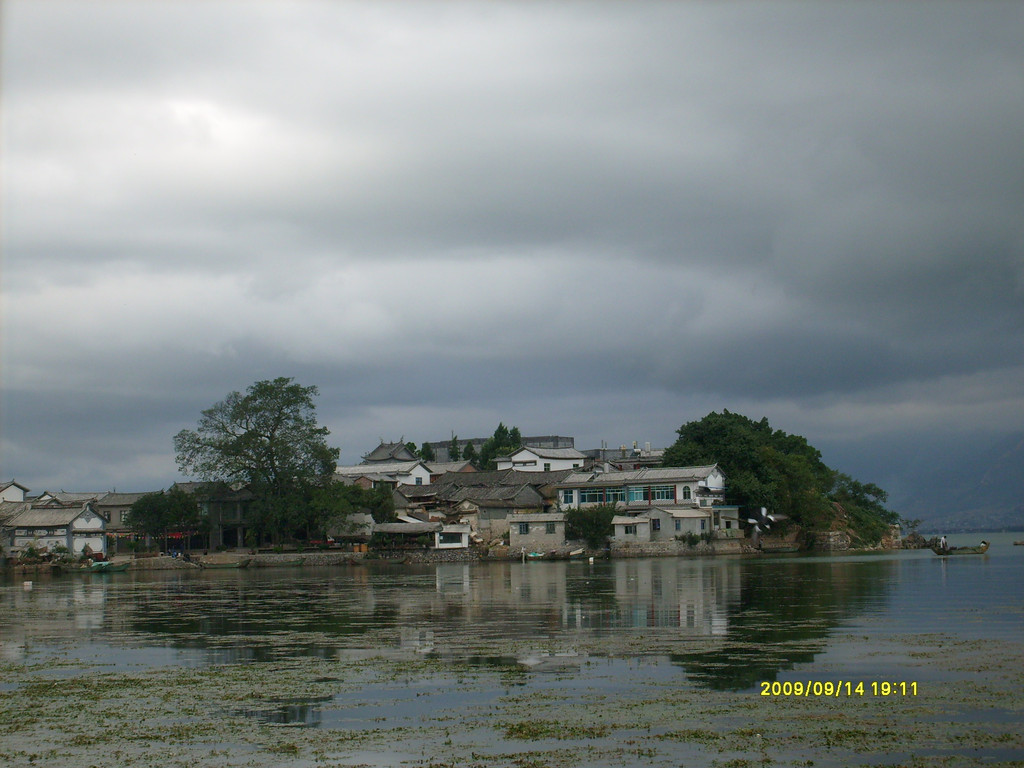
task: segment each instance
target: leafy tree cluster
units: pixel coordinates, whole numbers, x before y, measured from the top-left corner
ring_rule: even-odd
[[[181,430],[174,439],[179,469],[211,483],[242,483],[253,493],[249,517],[259,539],[269,538],[276,543],[283,538],[323,538],[328,530],[341,526],[352,513],[366,508],[384,520],[394,512],[389,489],[383,488],[370,491],[332,481],[340,450],[327,444],[328,429],[317,424],[314,397],[319,393],[315,386],[303,387],[287,377],[253,383],[244,393],[232,392],[222,401],[203,411],[196,430]]]
[[[602,504],[583,509],[579,508],[571,508],[566,511],[566,539],[571,540],[583,540],[590,549],[602,549],[614,532],[612,520],[616,513],[615,504]]]
[[[197,532],[205,530],[207,521],[203,519],[195,497],[175,485],[168,490],[143,495],[131,505],[125,522],[133,530],[157,539],[162,538],[166,550],[169,534],[176,532]]]
[[[500,421],[492,436],[484,442],[474,464],[478,469],[491,470],[496,469],[496,457],[508,455],[522,446],[522,437],[518,427],[508,428]],[[463,456],[471,461],[473,457]]]
[[[878,541],[889,524],[897,522],[898,516],[884,507],[886,493],[873,484],[862,484],[828,466],[822,461],[820,452],[803,437],[772,429],[766,418],[755,421],[741,415],[725,410],[708,414],[703,419],[685,424],[678,430],[678,440],[665,453],[662,466],[691,466],[717,463],[725,474],[728,487],[727,502],[744,506],[765,507],[813,530],[827,530],[838,515],[845,515],[850,528],[865,541]]]

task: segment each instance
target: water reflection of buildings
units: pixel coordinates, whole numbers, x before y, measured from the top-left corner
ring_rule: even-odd
[[[28,588],[4,590],[0,612],[4,617],[0,630],[0,658],[10,661],[19,661],[24,659],[35,642],[53,643],[79,638],[103,627],[106,602],[106,584],[101,580],[84,581],[41,582]]]
[[[491,565],[485,579],[468,564],[438,564],[435,574],[436,591],[449,615],[453,603],[463,605],[467,620],[497,606],[508,608],[517,617],[523,610],[538,609],[556,612],[561,629],[674,628],[696,636],[720,636],[726,633],[728,626],[728,606],[740,602],[739,569],[735,563],[660,558],[655,559],[618,560],[597,565],[561,561],[537,563],[496,563]]]

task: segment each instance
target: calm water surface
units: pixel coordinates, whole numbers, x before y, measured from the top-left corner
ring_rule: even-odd
[[[516,648],[516,660],[526,668],[568,666],[574,654],[637,658],[667,655],[697,685],[742,689],[828,655],[831,639],[850,633],[886,645],[913,634],[940,632],[971,639],[1024,637],[1024,547],[1012,547],[1013,534],[989,534],[994,546],[985,557],[938,558],[929,551],[836,556],[776,556],[760,558],[648,559],[587,562],[545,562],[206,571],[186,571],[64,576],[36,581],[28,591],[21,578],[0,583],[0,651],[5,659],[32,661],[52,656],[105,662],[117,667],[182,665],[274,660],[298,654],[323,657],[385,651],[435,654],[472,663],[484,663],[498,651]]]
[[[0,659],[35,666],[57,678],[100,665],[113,671],[186,668],[242,662],[271,664],[294,658],[359,659],[374,655],[442,660],[441,673],[412,681],[369,681],[358,693],[282,702],[277,710],[251,713],[265,721],[319,727],[365,729],[382,720],[415,722],[425,708],[481,707],[508,693],[509,680],[532,691],[585,689],[625,697],[646,686],[669,682],[682,690],[757,691],[763,681],[827,680],[904,681],[918,637],[940,633],[955,642],[1024,640],[1024,547],[1011,546],[1016,534],[988,534],[993,546],[985,557],[938,558],[929,551],[829,556],[782,555],[759,558],[652,559],[606,561],[448,564],[426,567],[388,566],[62,575],[23,586],[23,579],[0,581]],[[501,682],[467,689],[459,684],[459,671],[443,672],[449,662],[453,670],[494,669]],[[913,678],[923,686],[957,679],[939,659],[933,666],[915,665]],[[983,714],[965,710],[957,716],[1024,721],[1019,710]],[[1024,760],[1024,750],[1015,749],[1008,758]],[[952,543],[976,543],[979,534]]]

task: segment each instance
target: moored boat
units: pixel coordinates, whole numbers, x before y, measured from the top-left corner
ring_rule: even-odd
[[[132,563],[130,561],[115,563],[108,561],[98,561],[92,563],[88,569],[91,572],[106,573],[126,572]]]
[[[942,556],[960,555],[981,554],[986,553],[989,547],[989,543],[984,540],[977,546],[953,547],[948,547],[944,548],[937,546],[932,547],[932,551],[937,555]]]

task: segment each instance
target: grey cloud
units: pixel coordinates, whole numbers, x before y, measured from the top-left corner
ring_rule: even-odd
[[[722,407],[764,415],[852,457],[903,427],[925,434],[917,410],[961,433],[998,410],[1019,414],[1024,393],[1012,376],[1024,339],[1024,143],[1024,61],[1019,47],[1024,11],[1005,3],[828,4],[215,3],[69,4],[13,2],[3,6],[4,429],[1,478],[74,465],[112,479],[131,452],[156,458],[130,470],[155,481],[168,462],[169,436],[230,391],[281,374],[322,387],[321,409],[351,459],[378,437],[442,440],[449,430],[486,435],[500,418],[537,431],[576,432],[581,442],[670,441],[680,423]],[[110,436],[102,457],[85,458],[96,434]],[[963,387],[979,393],[977,405],[951,407]],[[846,418],[866,426],[847,440]]]

